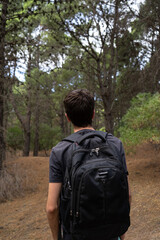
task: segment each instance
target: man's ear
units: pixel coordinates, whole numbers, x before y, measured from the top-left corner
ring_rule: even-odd
[[[95,110],[94,108],[92,119],[93,120],[95,116]]]
[[[68,122],[72,122],[71,121],[68,116],[66,112],[65,115],[66,117]]]

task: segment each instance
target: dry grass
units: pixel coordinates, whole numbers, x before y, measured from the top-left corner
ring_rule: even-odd
[[[26,192],[31,192],[36,191],[37,187],[37,185],[34,172],[32,171],[34,170],[25,169],[20,166],[16,164],[10,164],[1,171],[0,178],[0,202],[4,202],[8,200],[12,200],[12,199],[20,196],[24,196]]]
[[[45,209],[47,198],[48,183],[49,157],[33,157],[21,157],[7,164],[7,168],[12,167],[14,163],[21,168],[26,169],[26,174],[30,174],[30,170],[33,173],[27,178],[30,184],[33,184],[35,177],[38,185],[38,189],[36,192],[25,194],[25,197],[20,197],[13,200],[15,201],[8,201],[0,204],[0,240],[7,240],[11,239],[18,240],[51,240],[51,231],[50,231],[46,215]],[[136,149],[136,155],[131,154],[127,156],[127,162],[129,173],[130,186],[132,194],[131,221],[131,226],[126,235],[126,240],[160,240],[160,222],[159,218],[160,214],[160,199],[159,195],[160,181],[160,152],[155,152],[150,144],[145,144]],[[34,177],[31,176],[34,173]]]

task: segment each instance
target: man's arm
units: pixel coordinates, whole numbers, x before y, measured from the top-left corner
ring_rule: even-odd
[[[49,183],[48,198],[46,208],[47,216],[48,220],[51,230],[53,238],[53,240],[58,240],[59,222],[59,199],[62,183]]]

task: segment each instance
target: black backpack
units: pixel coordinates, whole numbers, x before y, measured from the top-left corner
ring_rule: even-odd
[[[75,139],[75,135],[74,134],[63,140],[75,143],[72,144],[73,148],[71,154],[70,160],[67,164],[61,195],[61,210],[63,229],[67,232],[71,234],[73,240],[106,240],[120,236],[126,232],[130,224],[130,219],[129,214],[130,210],[127,175],[124,169],[122,162],[113,145],[107,141],[107,134],[99,131],[93,131],[86,134]]]

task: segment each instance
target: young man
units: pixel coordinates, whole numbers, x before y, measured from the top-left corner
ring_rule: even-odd
[[[47,205],[46,207],[47,215],[53,238],[53,240],[58,240],[59,222],[59,215],[63,216],[62,217],[62,226],[64,220],[69,226],[69,218],[65,219],[65,213],[66,209],[60,209],[61,214],[59,214],[60,195],[64,181],[64,176],[67,164],[69,160],[69,154],[71,151],[73,143],[71,142],[62,141],[56,146],[52,150],[50,158],[49,171],[49,187]],[[71,136],[76,136],[81,137],[90,132],[94,132],[96,130],[92,126],[92,121],[94,117],[95,112],[94,111],[94,99],[92,95],[86,90],[82,89],[78,89],[71,92],[67,95],[64,101],[64,104],[66,112],[66,116],[67,120],[73,124],[74,132]],[[127,173],[127,170],[124,151],[121,143],[119,139],[108,133],[108,139],[114,146],[120,154],[120,157],[125,170]],[[63,230],[63,240],[71,240],[71,236],[69,232],[68,233],[65,227]],[[125,235],[121,235],[121,240],[124,240]],[[118,240],[118,235],[116,238],[110,240]],[[99,239],[92,239],[95,240],[101,240]]]

